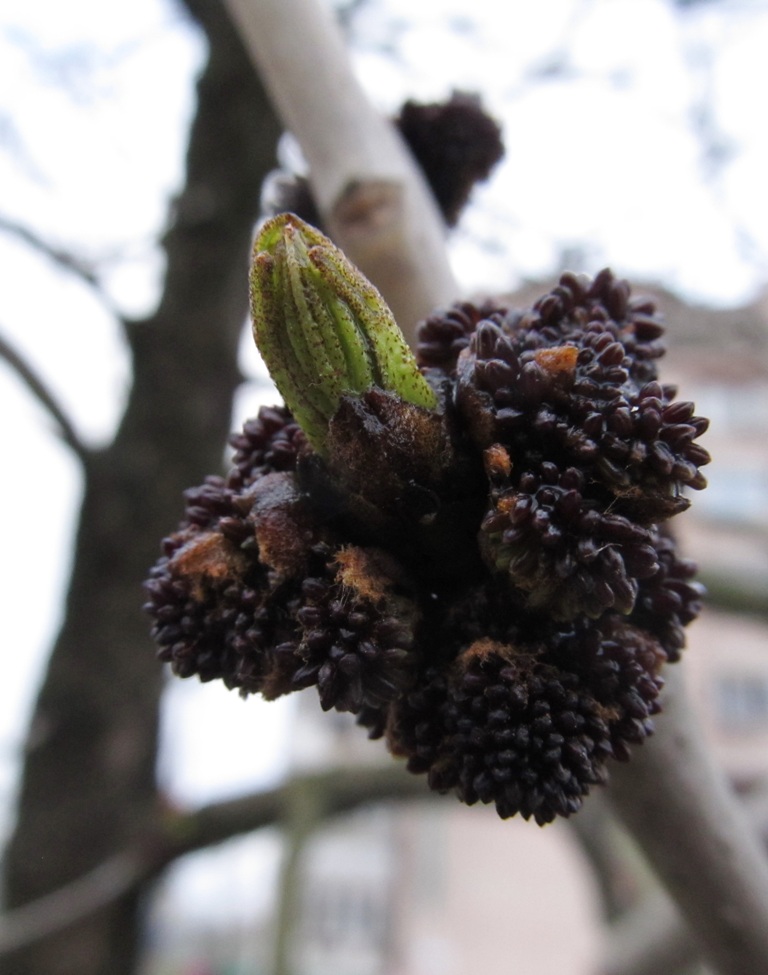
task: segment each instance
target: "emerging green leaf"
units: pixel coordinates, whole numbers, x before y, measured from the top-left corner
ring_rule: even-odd
[[[419,371],[414,358],[390,310],[379,292],[327,237],[292,214],[281,214],[267,221],[256,238],[251,276],[251,306],[255,341],[276,386],[315,450],[324,454],[328,424],[345,394],[362,393],[374,386],[393,393],[410,403],[427,408],[436,407],[436,396]]]

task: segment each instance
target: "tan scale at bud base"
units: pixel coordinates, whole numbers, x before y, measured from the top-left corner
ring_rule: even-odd
[[[251,307],[255,342],[281,395],[315,450],[324,455],[328,425],[345,394],[362,393],[375,386],[395,394],[407,402],[427,408],[436,407],[436,396],[420,372],[387,304],[377,290],[328,238],[293,214],[281,214],[265,222],[255,241],[251,278]]]

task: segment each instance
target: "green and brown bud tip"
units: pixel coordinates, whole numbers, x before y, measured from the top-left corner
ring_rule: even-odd
[[[255,341],[276,386],[315,450],[324,454],[327,427],[344,395],[364,392],[374,386],[396,394],[409,403],[432,409],[436,406],[436,396],[420,372],[414,358],[385,301],[376,289],[328,238],[293,214],[281,214],[267,221],[256,238],[251,276],[251,306]]]

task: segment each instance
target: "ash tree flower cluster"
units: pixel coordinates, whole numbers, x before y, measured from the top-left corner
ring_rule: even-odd
[[[679,556],[666,522],[689,505],[686,489],[701,490],[708,453],[696,442],[708,424],[657,375],[663,329],[653,307],[605,269],[593,279],[569,273],[528,311],[461,303],[422,322],[415,359],[378,293],[323,235],[291,214],[268,220],[257,240],[251,281],[255,340],[287,405],[262,410],[234,438],[233,470],[186,492],[185,520],[169,537],[145,587],[159,655],[180,677],[196,676],[268,698],[315,686],[323,708],[348,712],[436,791],[453,793],[466,803],[493,803],[502,817],[518,814],[542,824],[577,811],[591,786],[605,781],[609,760],[625,760],[653,729],[664,665],[677,660],[702,598],[692,563]]]

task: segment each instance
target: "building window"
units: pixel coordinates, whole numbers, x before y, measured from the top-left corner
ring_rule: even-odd
[[[708,383],[695,390],[695,396],[688,390],[689,394],[695,399],[697,414],[710,418],[712,430],[719,436],[746,435],[764,431],[765,416],[768,412],[768,385],[765,381],[737,383]]]
[[[718,721],[725,731],[740,733],[768,730],[768,675],[755,673],[732,674],[721,678],[716,682],[716,704]]]
[[[706,468],[704,472],[708,480],[708,489],[695,497],[695,509],[697,513],[721,521],[732,523],[760,523],[765,521],[768,508],[768,467],[757,464],[734,463],[727,461],[718,464],[717,457],[711,467]]]

